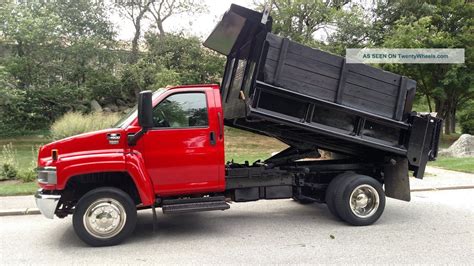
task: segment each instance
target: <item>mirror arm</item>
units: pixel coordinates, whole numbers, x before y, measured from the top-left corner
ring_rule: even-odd
[[[127,141],[129,146],[135,146],[137,142],[149,129],[153,127],[152,108],[152,91],[141,91],[138,96],[138,106],[137,111],[138,125],[142,127],[140,131],[133,135],[127,137]]]
[[[135,134],[133,135],[128,136],[127,141],[129,146],[135,146],[137,142],[149,129],[147,128],[143,128]]]

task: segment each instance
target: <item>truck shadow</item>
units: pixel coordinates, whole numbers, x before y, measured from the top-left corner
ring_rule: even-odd
[[[175,241],[193,241],[197,239],[220,238],[229,234],[242,239],[251,235],[258,237],[260,231],[266,231],[269,227],[278,230],[285,231],[289,226],[299,228],[303,230],[322,229],[342,231],[362,230],[363,231],[390,226],[406,223],[408,219],[413,219],[413,211],[393,206],[387,206],[386,212],[376,224],[363,228],[350,226],[333,216],[328,210],[325,204],[314,204],[302,205],[292,201],[282,202],[281,206],[268,206],[262,201],[249,208],[243,203],[236,204],[226,211],[203,212],[182,214],[165,215],[158,211],[158,217],[155,231],[153,231],[153,220],[151,210],[139,211],[137,223],[134,233],[121,245],[136,245],[147,244],[159,245]],[[88,247],[75,234],[73,229],[71,225],[64,232],[57,244],[63,247]]]
[[[137,224],[134,232],[122,245],[150,243],[163,243],[167,241],[190,240],[211,235],[218,237],[228,233],[233,234],[237,231],[265,230],[265,227],[272,226],[281,227],[283,228],[291,224],[298,226],[298,224],[332,225],[340,225],[344,224],[332,216],[327,209],[325,204],[314,204],[302,205],[291,201],[283,202],[282,206],[267,208],[265,202],[261,201],[250,208],[244,205],[256,203],[246,203],[232,204],[231,209],[224,211],[201,212],[182,214],[163,215],[160,210],[157,210],[158,217],[155,232],[153,230],[153,219],[151,210],[143,210],[138,212]],[[89,247],[77,237],[71,223],[57,241],[58,248]],[[68,217],[67,222],[72,223],[72,219]]]
[[[196,237],[208,235],[215,235],[217,238],[220,234],[233,233],[237,230],[246,231],[263,229],[271,225],[275,227],[284,227],[292,224],[298,227],[298,223],[303,224],[323,224],[328,225],[335,224],[342,225],[343,223],[331,215],[324,204],[316,204],[302,205],[294,203],[295,205],[282,207],[278,210],[269,211],[265,209],[265,204],[261,204],[258,208],[247,209],[242,207],[222,212],[207,212],[183,214],[164,215],[159,212],[156,226],[156,230],[153,234],[153,221],[151,211],[143,211],[139,213],[136,229],[129,242],[134,242],[149,241],[155,239],[162,241],[168,239],[192,239]]]

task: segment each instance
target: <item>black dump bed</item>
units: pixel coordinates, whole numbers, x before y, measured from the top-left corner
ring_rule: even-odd
[[[362,64],[347,64],[344,57],[339,56],[308,47],[271,33],[272,19],[257,12],[233,4],[205,42],[205,46],[227,56],[227,62],[221,88],[224,112],[224,119],[226,125],[274,137],[295,148],[302,149],[319,148],[362,158],[375,158],[400,157],[408,159],[409,168],[415,171],[415,176],[422,178],[427,161],[436,159],[441,120],[429,115],[419,115],[411,111],[416,89],[416,82],[403,76]]]

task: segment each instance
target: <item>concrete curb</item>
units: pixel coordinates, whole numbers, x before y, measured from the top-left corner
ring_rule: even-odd
[[[39,209],[35,208],[19,208],[21,209],[16,209],[0,210],[0,217],[3,216],[9,216],[26,215],[33,215],[40,214],[40,213]]]
[[[409,191],[414,192],[420,192],[431,191],[448,190],[452,190],[469,189],[474,189],[474,185],[467,185],[463,186],[458,186],[440,187],[422,188],[412,189]]]

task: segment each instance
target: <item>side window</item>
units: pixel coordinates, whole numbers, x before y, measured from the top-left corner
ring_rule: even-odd
[[[180,93],[169,96],[159,103],[153,110],[153,119],[154,127],[165,128],[176,128],[199,127],[207,127],[208,123],[208,118],[206,98],[205,93],[196,92],[194,93]]]

